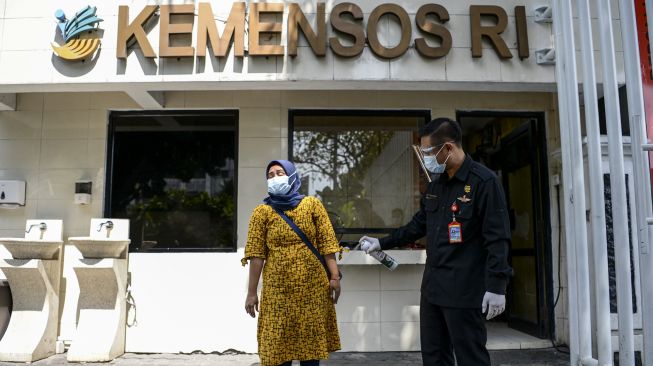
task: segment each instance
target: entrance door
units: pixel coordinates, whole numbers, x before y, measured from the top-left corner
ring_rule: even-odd
[[[507,322],[509,327],[542,338],[549,337],[553,327],[552,283],[547,166],[546,143],[544,131],[544,115],[540,113],[482,112],[459,112],[457,117],[461,124],[464,136],[463,141],[465,150],[471,154],[474,159],[486,165],[498,175],[503,185],[508,206],[512,238],[509,256],[509,261],[514,271],[507,292],[507,310],[493,322]]]
[[[542,203],[542,183],[540,172],[539,150],[543,148],[537,143],[537,119],[527,119],[500,141],[499,159],[491,159],[498,164],[506,196],[511,224],[512,238],[509,259],[514,272],[507,298],[507,310],[508,326],[541,337],[546,336],[546,326],[544,321],[547,317],[546,295],[544,279],[546,275],[544,257],[544,239]]]

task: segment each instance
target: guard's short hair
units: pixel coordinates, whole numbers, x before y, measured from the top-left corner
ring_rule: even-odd
[[[460,125],[457,121],[445,117],[433,119],[429,124],[429,125],[433,124],[434,131],[431,134],[431,144],[434,146],[438,146],[447,142],[451,142],[460,147],[462,146],[462,131]]]
[[[436,130],[437,126],[437,119],[429,122],[423,126],[419,128],[418,133],[418,137],[421,138],[425,136],[429,136],[433,134]]]

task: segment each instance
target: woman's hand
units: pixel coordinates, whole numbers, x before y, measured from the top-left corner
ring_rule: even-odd
[[[253,293],[255,294],[248,294],[246,298],[245,307],[246,312],[253,318],[255,318],[255,312],[259,312],[258,308],[259,302],[257,293]]]
[[[338,279],[331,279],[329,283],[330,287],[330,297],[331,297],[334,304],[337,304],[338,299],[340,295],[341,290],[340,285],[340,280]]]

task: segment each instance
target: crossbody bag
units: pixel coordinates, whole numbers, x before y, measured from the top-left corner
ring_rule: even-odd
[[[329,282],[331,279],[331,274],[325,259],[318,250],[311,242],[302,230],[296,225],[292,219],[291,219],[281,210],[271,206],[282,218],[301,239],[305,244],[317,258],[325,269]],[[339,278],[342,278],[342,274],[339,269]]]

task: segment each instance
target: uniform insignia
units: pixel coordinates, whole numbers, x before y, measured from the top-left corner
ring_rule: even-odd
[[[470,185],[466,185],[464,188],[464,192],[466,193],[470,193],[471,191],[471,187]]]
[[[462,196],[457,198],[460,202],[465,203],[467,203],[471,202],[471,199],[467,197],[466,193],[465,195]]]

